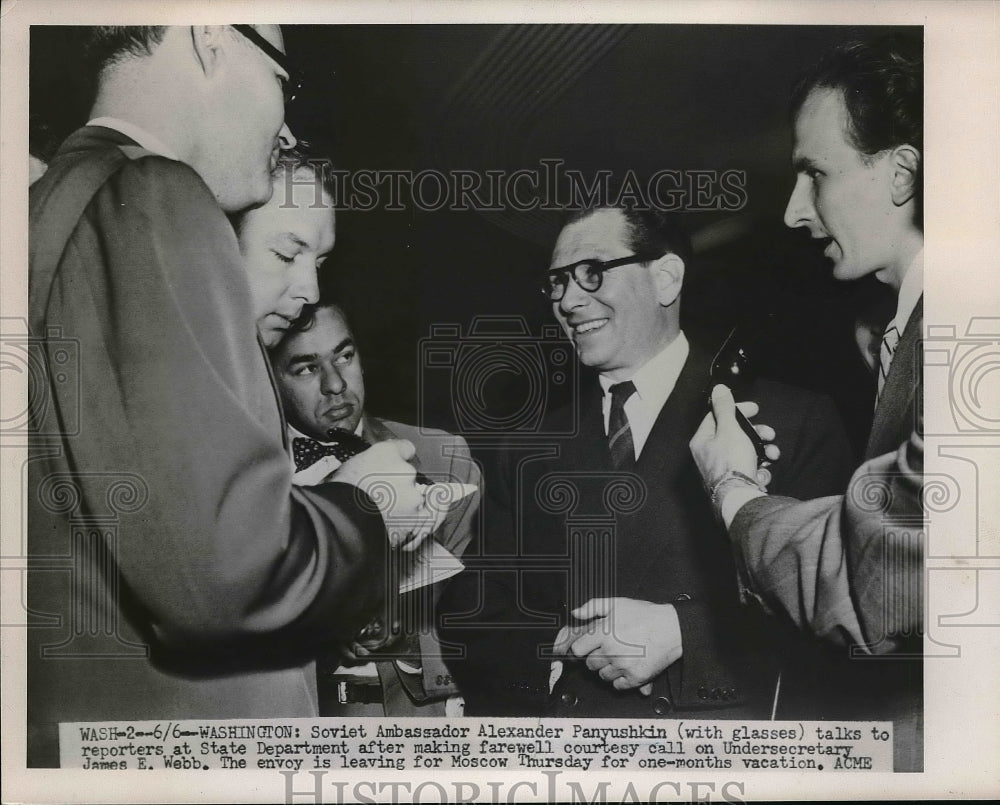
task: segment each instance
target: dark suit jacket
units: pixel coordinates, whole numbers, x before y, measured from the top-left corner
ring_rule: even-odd
[[[820,714],[803,708],[784,714],[789,718],[836,717],[892,720],[896,726],[895,761],[897,771],[922,768],[922,666],[920,657],[923,629],[924,518],[921,500],[923,461],[922,418],[922,298],[903,331],[876,412],[863,464],[855,472],[844,495],[806,502],[771,496],[751,501],[740,510],[729,528],[743,585],[772,609],[790,617],[795,624],[840,646],[853,647],[853,656],[842,649],[832,659],[835,669],[828,668],[822,684],[829,694]],[[877,660],[862,660],[862,654],[880,655]]]
[[[451,663],[470,714],[649,717],[696,713],[701,717],[767,717],[775,687],[777,657],[759,626],[758,614],[739,603],[730,548],[713,515],[689,451],[688,441],[707,410],[709,353],[693,349],[675,387],[655,423],[632,474],[613,472],[603,428],[599,388],[590,388],[581,401],[579,429],[576,437],[543,441],[533,450],[502,450],[496,473],[487,472],[484,561],[476,568],[467,551],[467,570],[444,591],[439,614],[441,637],[465,648],[468,658]],[[654,694],[646,699],[636,691],[618,692],[579,663],[568,663],[552,697],[548,690],[550,657],[545,655],[569,610],[596,596],[619,596],[675,605],[681,626],[683,658],[654,680]],[[775,468],[773,487],[822,494],[845,476],[851,463],[842,429],[828,399],[763,380],[754,391],[762,421],[782,421],[782,458]]]
[[[232,228],[202,179],[185,164],[152,155],[109,128],[86,127],[71,135],[30,193],[30,332],[38,339],[30,391],[36,400],[28,470],[28,674],[29,766],[56,763],[56,724],[66,721],[301,716],[316,714],[315,683],[305,669],[318,647],[351,637],[382,601],[386,536],[376,508],[360,508],[353,488],[333,483],[316,490],[293,489],[279,404],[256,333],[248,285]]]

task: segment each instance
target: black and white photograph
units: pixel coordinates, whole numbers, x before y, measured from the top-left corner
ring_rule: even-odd
[[[997,6],[975,3],[900,5],[682,4],[305,4],[296,12],[267,3],[172,4],[146,16],[137,2],[90,8],[21,1],[3,5],[2,399],[4,720],[5,801],[753,801],[767,797],[886,798],[999,793],[995,630],[1000,623],[1000,285],[997,281]]]

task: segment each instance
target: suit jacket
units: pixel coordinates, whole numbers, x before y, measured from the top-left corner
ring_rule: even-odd
[[[117,131],[87,126],[71,135],[30,193],[30,331],[33,337],[32,428],[28,467],[28,765],[57,764],[56,724],[66,721],[307,716],[317,713],[311,659],[321,647],[351,637],[381,604],[387,539],[381,518],[371,502],[344,484],[293,490],[279,403],[255,329],[250,293],[232,228],[207,187],[189,166],[145,152]]]
[[[410,665],[420,665],[420,675],[404,672],[395,661],[378,662],[380,677],[390,673],[398,677],[399,685],[384,685],[384,711],[387,716],[445,716],[444,698],[458,692],[443,659],[441,647],[433,625],[432,613],[442,587],[441,582],[406,594],[404,607],[413,610],[415,633],[408,638],[416,656]],[[478,464],[474,461],[464,438],[441,430],[422,428],[365,415],[362,425],[362,437],[373,443],[390,439],[407,439],[415,445],[416,453],[412,462],[417,469],[434,481],[461,483],[481,486],[481,474]],[[456,557],[461,557],[476,532],[480,493],[476,493],[455,504],[432,537]]]
[[[435,429],[423,428],[366,415],[362,421],[362,437],[371,443],[393,439],[406,439],[413,443],[416,451],[412,464],[432,481],[463,483],[477,486],[481,485],[481,472],[478,465],[472,458],[468,445],[462,436]],[[461,557],[476,531],[476,515],[479,505],[479,494],[474,494],[452,508],[433,537],[456,557]]]
[[[662,408],[632,473],[613,472],[603,427],[600,391],[595,385],[581,399],[576,436],[542,441],[525,451],[512,444],[500,453],[497,472],[487,474],[483,559],[477,568],[467,551],[467,570],[446,589],[440,605],[439,629],[443,639],[465,648],[466,659],[450,662],[470,714],[645,717],[698,713],[697,717],[767,717],[776,680],[777,658],[761,628],[759,614],[739,604],[732,560],[725,536],[714,519],[687,444],[707,409],[709,353],[693,348],[671,395]],[[579,663],[569,663],[550,698],[548,649],[571,609],[596,596],[619,596],[675,605],[680,622],[683,657],[655,679],[653,696],[646,698],[634,691],[618,692]],[[782,460],[775,467],[773,485],[780,489],[809,489],[819,495],[850,469],[846,438],[828,399],[783,385],[761,381],[754,392],[765,417],[785,423]],[[551,423],[547,433],[568,432]],[[574,410],[564,410],[555,417],[573,417]]]
[[[840,702],[828,708],[828,716],[893,719],[896,727],[896,770],[915,770],[921,766],[921,711],[922,669],[920,659],[923,625],[924,516],[921,502],[923,457],[922,422],[922,298],[915,308],[901,336],[875,414],[864,462],[855,472],[844,495],[803,502],[770,496],[753,500],[739,510],[730,527],[743,587],[772,609],[788,615],[796,625],[841,646],[852,647],[853,655],[839,651],[837,673],[828,675],[832,699]],[[881,655],[877,662],[860,660],[859,654]],[[789,713],[788,717],[810,717],[801,713]]]

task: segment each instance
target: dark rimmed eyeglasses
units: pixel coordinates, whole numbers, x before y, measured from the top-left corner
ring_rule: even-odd
[[[302,69],[293,63],[289,57],[273,45],[250,25],[233,25],[233,27],[261,50],[287,73],[288,79],[282,79],[282,87],[285,105],[289,104],[300,95],[304,78]]]
[[[600,289],[603,282],[604,272],[617,267],[647,262],[657,259],[659,256],[641,255],[630,255],[625,257],[604,261],[594,259],[584,260],[562,267],[549,269],[542,282],[540,290],[545,297],[554,303],[563,299],[571,276],[579,287],[588,292],[593,293]]]

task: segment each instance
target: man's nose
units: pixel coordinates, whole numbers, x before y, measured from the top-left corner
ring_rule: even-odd
[[[323,371],[321,379],[321,390],[324,395],[339,395],[346,389],[346,385],[339,371],[336,367],[331,367]]]
[[[806,226],[814,217],[814,211],[809,186],[809,178],[798,174],[794,187],[787,203],[784,218],[785,225],[791,228]]]
[[[286,123],[283,123],[278,133],[279,149],[283,151],[289,150],[295,147],[297,143],[297,140]]]
[[[567,279],[567,283],[564,294],[558,304],[558,308],[562,313],[567,314],[573,310],[589,303],[591,297],[591,293],[581,288],[571,275]]]
[[[290,292],[292,297],[300,299],[306,304],[315,304],[319,299],[318,270],[316,261],[303,259],[301,269],[294,278]]]

